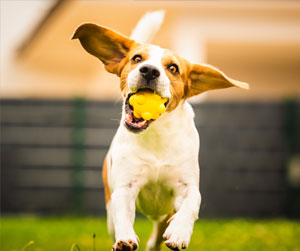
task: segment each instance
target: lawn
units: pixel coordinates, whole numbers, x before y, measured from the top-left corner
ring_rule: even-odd
[[[111,242],[106,230],[105,218],[82,218],[32,217],[27,216],[23,217],[1,217],[1,229],[0,236],[1,240],[0,251],[14,251],[18,250],[33,251],[71,251],[72,245],[77,244],[81,251],[106,251],[111,250]],[[300,222],[284,220],[247,220],[243,219],[225,220],[201,220],[196,223],[190,246],[188,250],[195,251],[199,250],[208,251],[234,250],[253,251],[257,250],[262,251],[268,250],[277,251],[300,251]],[[135,225],[135,229],[141,241],[139,250],[144,250],[146,241],[151,231],[151,223],[144,219],[138,218]],[[95,248],[93,248],[93,235],[96,234],[95,241]],[[73,246],[73,251],[80,250]],[[25,245],[33,241],[33,245]],[[164,247],[163,251],[170,250]]]

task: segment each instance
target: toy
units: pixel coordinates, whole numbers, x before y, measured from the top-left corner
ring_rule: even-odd
[[[151,119],[155,120],[162,114],[166,111],[165,103],[167,100],[167,98],[163,98],[157,94],[154,93],[150,91],[144,90],[142,90],[132,95],[129,100],[129,104],[133,107],[133,113],[136,118],[142,118],[145,120],[151,120]]]

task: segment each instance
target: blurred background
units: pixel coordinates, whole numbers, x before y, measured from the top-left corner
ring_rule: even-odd
[[[232,78],[250,83],[251,90],[246,91],[235,88],[209,92],[191,100],[196,114],[195,121],[201,137],[200,161],[201,171],[200,187],[203,199],[200,212],[201,218],[246,217],[261,218],[284,217],[300,218],[300,23],[300,3],[296,1],[112,1],[31,0],[22,1],[1,1],[1,214],[25,213],[46,215],[61,214],[105,215],[103,187],[101,176],[102,161],[118,126],[121,113],[121,103],[118,78],[106,72],[101,62],[84,51],[78,41],[70,40],[74,31],[81,23],[90,22],[106,26],[129,36],[138,21],[147,11],[166,9],[165,20],[153,43],[174,50],[184,57],[194,62],[207,63],[216,66]]]

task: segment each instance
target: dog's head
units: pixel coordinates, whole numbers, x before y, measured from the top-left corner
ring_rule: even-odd
[[[134,93],[142,89],[150,89],[168,100],[165,104],[168,113],[176,108],[180,101],[209,90],[232,87],[233,86],[248,89],[248,84],[229,78],[222,72],[210,66],[197,64],[193,64],[177,55],[175,52],[149,44],[140,44],[118,33],[104,27],[98,26],[94,24],[83,24],[75,32],[73,39],[78,38],[87,52],[97,57],[104,63],[106,70],[119,76],[121,80],[120,86],[124,99],[124,112],[129,116],[124,116],[125,124],[128,129],[133,132],[139,132],[145,130],[154,120],[145,121],[142,118],[138,119],[133,116],[132,108],[128,101],[130,96]]]

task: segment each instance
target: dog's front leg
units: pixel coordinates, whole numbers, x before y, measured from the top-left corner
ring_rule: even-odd
[[[124,187],[125,186],[116,188],[112,194],[111,199],[111,210],[115,232],[115,238],[116,242],[113,246],[113,251],[129,251],[137,249],[138,245],[138,239],[134,231],[133,226],[134,221],[135,217],[135,206],[136,192],[134,192],[133,185],[129,184],[128,186]]]
[[[192,233],[195,220],[197,219],[201,201],[201,197],[198,186],[194,185],[194,186],[190,185],[180,191],[176,198],[175,205],[177,212],[171,217],[169,221],[170,223],[163,236],[166,244],[170,249],[175,250],[179,250],[187,248],[188,244],[189,244]]]

